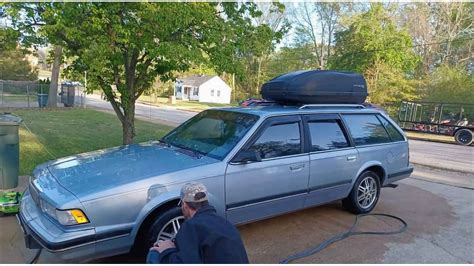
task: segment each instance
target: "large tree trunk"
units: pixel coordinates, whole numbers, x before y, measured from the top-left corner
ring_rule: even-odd
[[[123,135],[123,139],[122,143],[125,145],[134,143],[133,142],[133,140],[136,134],[135,133],[135,126],[134,122],[135,110],[135,100],[132,93],[130,93],[128,101],[122,103],[124,111],[123,112],[123,119],[121,120],[122,124]]]
[[[59,77],[62,55],[62,47],[60,46],[55,46],[54,49],[54,60],[52,69],[52,73],[50,86],[49,91],[48,102],[47,106],[50,107],[57,107],[57,93]]]
[[[123,138],[122,143],[125,145],[132,144],[135,134],[134,115],[127,115],[125,116],[124,117],[124,121],[122,121]]]
[[[122,124],[122,144],[126,145],[133,143],[133,139],[135,136],[135,102],[134,91],[132,88],[127,89],[129,93],[126,101],[122,95],[123,120],[121,120]]]

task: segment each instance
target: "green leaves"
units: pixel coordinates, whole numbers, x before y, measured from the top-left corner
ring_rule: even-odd
[[[336,33],[336,40],[335,53],[333,59],[330,63],[331,68],[338,69],[352,70],[358,72],[363,72],[377,62],[383,62],[391,67],[405,71],[412,71],[418,60],[413,51],[411,38],[407,32],[398,29],[395,23],[384,8],[382,4],[373,4],[368,12],[358,15],[348,29]]]
[[[271,50],[272,42],[275,38],[268,26],[253,26],[251,18],[262,15],[254,3],[224,3],[220,4],[200,2],[184,3],[160,3],[138,2],[129,3],[111,2],[106,3],[90,2],[79,3],[65,2],[45,3],[25,4],[21,6],[23,11],[30,7],[34,9],[45,26],[41,27],[40,35],[46,37],[50,43],[64,47],[66,56],[72,61],[65,72],[70,76],[77,77],[88,71],[88,89],[102,89],[113,107],[124,128],[124,143],[131,143],[134,133],[134,126],[133,122],[135,101],[142,93],[150,88],[157,76],[164,81],[172,79],[177,72],[184,72],[194,65],[203,65],[212,67],[219,73],[225,72],[238,73],[242,68],[234,57],[241,52],[250,52],[260,55]],[[30,14],[26,17],[35,17]]]
[[[14,48],[9,50],[0,50],[0,80],[36,80],[38,76],[37,70],[33,69],[26,57],[27,51],[23,49],[18,49]]]
[[[426,88],[427,100],[435,102],[456,103],[465,103],[474,104],[474,75],[468,71],[466,67],[460,66],[455,67],[447,65],[443,65],[438,67],[430,77],[428,85]]]
[[[411,39],[408,32],[398,28],[395,22],[381,3],[374,3],[368,11],[353,18],[351,23],[347,29],[336,33],[336,38],[335,53],[329,63],[331,69],[348,70],[363,73],[368,82],[369,98],[371,102],[380,104],[390,102],[404,100],[414,100],[420,97],[416,89],[417,81],[409,79],[419,59],[414,53]]]
[[[11,50],[15,49],[18,41],[19,39],[19,33],[16,31],[10,28],[0,28],[0,51],[4,51]]]

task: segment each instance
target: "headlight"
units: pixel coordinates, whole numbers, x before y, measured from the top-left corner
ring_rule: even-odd
[[[56,208],[52,206],[52,205],[48,203],[44,200],[40,200],[40,203],[42,211],[51,217],[56,219]]]
[[[81,210],[77,209],[74,209],[70,210],[56,210],[57,219],[61,224],[66,225],[71,225],[88,223],[89,222],[87,218],[83,212]]]
[[[43,200],[41,200],[41,208],[43,211],[45,213],[56,220],[63,225],[75,225],[80,224],[89,223],[89,221],[85,214],[79,209],[63,210],[58,210],[50,204]]]

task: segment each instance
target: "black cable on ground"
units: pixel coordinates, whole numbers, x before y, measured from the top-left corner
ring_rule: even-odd
[[[295,254],[289,256],[283,260],[278,263],[282,264],[286,264],[292,261],[307,257],[314,254],[319,252],[327,247],[333,243],[347,238],[351,236],[358,235],[387,235],[398,234],[404,232],[407,228],[407,223],[403,219],[393,215],[385,214],[374,213],[372,214],[363,214],[357,215],[354,222],[348,231],[337,235],[323,242],[316,246]],[[393,231],[355,231],[359,218],[370,216],[388,217],[398,221],[403,225],[400,229]]]
[[[28,264],[36,264],[36,263],[40,256],[42,251],[42,248],[41,248],[39,249],[38,249],[34,257]]]

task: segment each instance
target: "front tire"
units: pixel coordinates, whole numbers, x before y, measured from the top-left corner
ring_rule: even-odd
[[[461,129],[457,131],[456,132],[454,136],[456,143],[467,146],[471,145],[473,141],[473,133],[471,130],[467,129]]]
[[[379,176],[375,173],[371,171],[365,171],[358,177],[353,187],[349,196],[342,201],[343,207],[352,213],[357,214],[361,214],[368,213],[373,210],[377,203],[380,195],[380,188],[381,188]]]
[[[138,246],[135,249],[135,256],[141,258],[145,258],[147,254],[149,249],[153,246],[153,244],[159,240],[165,240],[174,238],[185,219],[180,208],[179,207],[175,207],[160,213],[147,229],[144,234],[140,236],[140,239],[136,242]]]

